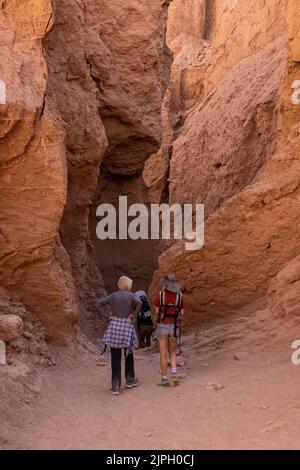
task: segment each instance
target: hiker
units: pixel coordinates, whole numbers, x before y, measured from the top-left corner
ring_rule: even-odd
[[[158,294],[155,305],[156,321],[155,325],[156,329],[155,333],[159,343],[161,370],[162,379],[159,385],[164,386],[169,386],[170,384],[168,378],[168,353],[170,359],[172,383],[177,386],[178,382],[176,360],[176,351],[178,342],[180,339],[181,321],[184,314],[184,302],[183,295],[181,292],[181,285],[176,280],[176,276],[173,274],[167,274],[160,282],[164,288]]]
[[[112,387],[109,392],[114,395],[119,395],[121,387],[121,371],[122,349],[124,349],[125,357],[125,366],[126,388],[132,388],[139,385],[139,380],[135,376],[133,350],[138,349],[138,340],[134,325],[135,320],[141,308],[141,301],[131,292],[133,281],[125,276],[121,276],[118,281],[118,286],[119,290],[96,302],[97,309],[101,314],[101,308],[106,305],[110,305],[112,310],[112,315],[110,319],[110,323],[105,333],[101,345],[104,352],[109,345],[111,353]]]
[[[135,292],[135,295],[142,301],[142,306],[139,314],[137,320],[137,328],[139,340],[139,348],[151,347],[151,337],[153,330],[153,324],[151,316],[151,309],[147,295],[145,291],[140,290]]]

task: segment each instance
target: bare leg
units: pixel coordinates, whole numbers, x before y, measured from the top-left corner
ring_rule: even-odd
[[[169,343],[169,348],[168,346],[169,352],[171,368],[173,369],[176,369],[176,356],[177,344],[177,340],[171,340],[170,338]]]
[[[159,339],[160,360],[161,369],[161,373],[163,377],[166,377],[167,375],[167,364],[168,344],[168,339]]]
[[[178,385],[178,379],[176,365],[176,356],[177,344],[177,340],[171,340],[170,338],[169,343],[169,351],[171,367],[172,381],[173,385]]]

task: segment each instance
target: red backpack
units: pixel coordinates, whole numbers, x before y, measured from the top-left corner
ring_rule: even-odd
[[[166,297],[165,292],[166,291],[161,291],[159,295],[160,300],[159,313],[159,322],[168,317],[168,318],[172,318],[174,321],[174,337],[177,338],[177,323],[179,316],[181,308],[180,308],[182,301],[182,293],[179,291],[176,295],[175,303],[170,303],[166,304],[165,297]],[[168,309],[176,309],[175,313],[170,313],[169,314]]]

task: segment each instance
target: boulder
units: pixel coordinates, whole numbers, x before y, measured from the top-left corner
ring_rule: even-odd
[[[15,315],[0,315],[0,340],[5,341],[10,341],[15,339],[21,335],[23,328],[23,322],[21,318]]]
[[[275,318],[300,318],[300,256],[298,256],[284,266],[272,280],[268,292],[268,302],[270,310]]]

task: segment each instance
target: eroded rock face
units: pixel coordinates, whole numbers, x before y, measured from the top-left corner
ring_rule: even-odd
[[[205,83],[205,95],[208,96],[216,89],[230,70],[244,59],[256,54],[266,46],[274,41],[279,37],[286,33],[287,29],[286,19],[289,6],[293,3],[291,0],[260,0],[247,2],[246,0],[218,0],[214,1],[206,0],[205,38],[208,39],[212,46],[211,53],[211,59],[208,68]]]
[[[47,338],[65,343],[73,340],[79,311],[83,329],[89,334],[95,331],[94,300],[105,292],[99,268],[102,264],[111,289],[120,274],[129,274],[145,288],[162,247],[155,243],[104,245],[95,238],[95,208],[102,202],[116,202],[119,195],[128,195],[130,202],[206,203],[206,245],[202,251],[187,253],[179,242],[161,256],[151,291],[156,290],[159,277],[170,271],[175,272],[186,289],[189,310],[198,322],[198,315],[228,314],[266,297],[269,281],[274,278],[269,294],[271,309],[277,315],[286,308],[278,299],[283,288],[294,291],[284,266],[299,255],[299,107],[291,99],[293,83],[299,79],[299,13],[293,0],[226,1],[175,0],[171,3],[167,35],[168,45],[175,57],[170,75],[171,55],[165,41],[168,0],[118,2],[109,0],[73,2],[71,9],[68,0],[2,0],[0,16],[1,35],[0,96],[0,284],[12,292],[16,292],[23,303],[45,325]]]
[[[58,230],[66,198],[67,184],[63,129],[61,123],[51,112],[45,99],[47,71],[42,46],[42,39],[52,25],[52,7],[50,1],[36,0],[28,3],[23,1],[1,2],[0,20],[1,24],[1,53],[0,78],[5,83],[6,93],[4,103],[0,105],[0,193],[1,230],[0,247],[0,281],[2,285],[18,293],[25,305],[41,319],[48,328],[48,337],[61,342],[68,342],[73,338],[77,312],[74,285],[66,256],[58,235]]]
[[[96,237],[96,227],[97,221],[95,214],[97,206],[102,203],[111,203],[118,207],[118,195],[128,195],[128,204],[139,203],[148,204],[149,200],[144,182],[141,176],[147,158],[159,149],[162,138],[162,127],[161,108],[169,78],[171,62],[171,54],[165,43],[165,35],[168,1],[157,0],[150,2],[146,1],[120,2],[103,0],[91,3],[90,17],[94,18],[94,32],[98,29],[99,35],[103,44],[102,49],[91,40],[87,59],[91,67],[91,75],[99,90],[99,106],[108,141],[108,147],[103,160],[96,196],[90,217],[91,232],[99,267],[102,268],[107,290],[115,289],[117,278],[124,273],[134,278],[136,288],[148,288],[152,273],[157,265],[157,258],[162,250],[161,243],[156,241],[142,241],[121,240],[100,242]]]
[[[101,17],[94,15],[93,1],[77,2],[70,9],[70,3],[65,0],[54,1],[54,26],[45,41],[48,67],[47,99],[55,113],[59,115],[64,122],[68,180],[67,200],[60,228],[61,239],[71,259],[72,271],[76,284],[81,326],[86,333],[91,335],[97,324],[97,317],[93,314],[95,303],[95,295],[102,296],[104,292],[102,277],[96,265],[94,252],[90,240],[88,222],[89,208],[93,198],[99,173],[99,167],[107,145],[107,140],[99,113],[99,91],[91,75],[91,67],[89,60],[91,50],[97,50],[99,54],[103,53],[104,46],[100,36]]]
[[[0,340],[5,341],[10,341],[17,338],[21,333],[23,328],[23,324],[22,320],[18,317],[14,315],[0,315]]]
[[[210,215],[227,199],[240,191],[251,182],[259,170],[274,152],[276,148],[276,131],[279,90],[286,64],[285,39],[280,38],[249,59],[245,59],[231,70],[206,102],[191,113],[174,144],[170,172],[170,202],[201,203],[205,204],[206,216]]]
[[[16,295],[11,293],[0,287],[0,340],[5,341],[6,363],[10,365],[19,363],[22,370],[26,363],[29,367],[44,366],[52,366],[56,364],[55,355],[54,350],[49,346],[46,338],[48,327],[43,325],[36,314],[32,314],[24,305]]]
[[[172,42],[181,39],[183,47],[186,39],[190,36],[200,38],[204,37],[205,30],[206,8],[206,0],[186,0],[182,2],[179,0],[173,0],[169,8],[167,30],[167,42],[173,51]]]
[[[298,256],[291,261],[272,279],[268,292],[268,301],[270,309],[275,318],[296,319],[300,322],[300,257]]]
[[[154,0],[150,3],[145,0],[140,1],[122,2],[107,0],[95,1],[89,15],[95,19],[99,18],[99,34],[104,46],[101,53],[92,41],[87,59],[91,65],[91,74],[100,89],[100,107],[101,115],[107,134],[109,145],[102,168],[103,172],[120,175],[132,175],[142,171],[144,161],[159,147],[161,140],[161,105],[168,82],[171,62],[171,55],[165,43],[165,31],[169,1]]]
[[[158,152],[151,155],[145,163],[143,173],[143,178],[148,191],[149,201],[153,203],[165,202],[169,201],[169,184],[170,162],[173,150],[173,143],[180,131],[189,111],[197,102],[203,93],[203,74],[206,68],[207,54],[207,41],[204,40],[205,20],[206,13],[204,0],[190,0],[183,3],[179,0],[174,0],[169,7],[167,27],[167,44],[173,54],[173,60],[168,88],[165,94],[162,107],[162,143]]]
[[[210,51],[206,51],[206,71],[203,76],[203,96],[187,115],[174,143],[170,176],[170,201],[206,203],[205,247],[200,251],[186,252],[182,242],[173,246],[162,255],[150,290],[153,296],[157,289],[159,278],[168,272],[175,272],[186,290],[190,320],[194,321],[216,315],[227,315],[246,307],[261,298],[264,305],[269,282],[285,264],[299,254],[299,177],[300,173],[299,152],[299,109],[291,102],[292,84],[299,72],[296,48],[298,34],[295,27],[298,21],[294,2],[260,2],[260,12],[249,2],[226,2],[219,0],[210,14],[203,40],[208,40]],[[266,24],[266,28],[252,20],[259,15]]]
[[[83,330],[91,336],[96,330],[94,310],[95,298],[103,295],[104,287],[101,275],[96,263],[89,230],[89,211],[97,185],[100,164],[108,147],[103,171],[110,175],[120,174],[139,178],[145,159],[160,146],[161,134],[160,112],[162,99],[167,85],[171,55],[165,44],[165,27],[169,0],[161,0],[125,3],[87,0],[71,3],[65,0],[17,0],[2,1],[1,6],[0,123],[1,190],[0,284],[18,294],[26,307],[41,319],[46,328],[47,338],[66,343],[73,339],[79,312]]]

